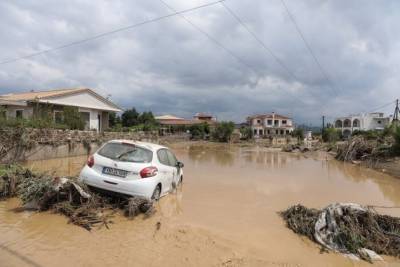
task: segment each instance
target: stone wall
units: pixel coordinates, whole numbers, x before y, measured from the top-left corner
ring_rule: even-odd
[[[279,137],[263,138],[259,138],[255,139],[255,142],[258,144],[270,147],[281,147],[285,146],[289,144],[293,144],[293,145],[298,143],[298,139],[293,137],[287,136],[289,137]]]
[[[98,148],[102,144],[107,141],[115,139],[120,139],[146,141],[158,143],[159,138],[157,133],[132,132],[106,132],[100,133],[93,131],[63,130],[51,129],[15,128],[2,128],[0,131],[0,151],[4,152],[0,156],[0,162],[10,162],[32,160],[39,160],[58,157],[76,156],[89,154]]]

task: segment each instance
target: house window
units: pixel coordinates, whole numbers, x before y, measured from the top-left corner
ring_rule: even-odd
[[[263,130],[261,128],[259,131],[259,135],[263,135]]]
[[[284,130],[281,130],[280,133],[282,135],[284,135]]]
[[[287,120],[282,120],[282,124],[285,125],[287,124]]]
[[[18,119],[22,119],[23,117],[23,110],[16,110],[16,116],[14,116]]]
[[[279,124],[279,120],[275,120],[274,123],[275,127],[276,126]]]
[[[257,122],[259,125],[261,122],[261,120],[258,119]]]
[[[289,130],[286,130],[286,131],[287,136],[290,132]]]
[[[381,124],[381,120],[378,120],[377,123],[380,124]]]
[[[54,122],[57,124],[62,124],[63,122],[63,112],[61,111],[54,111]]]
[[[254,135],[257,135],[257,129],[254,129]]]
[[[267,120],[267,124],[270,125],[272,125],[272,120]]]
[[[275,130],[275,134],[278,135],[279,134],[279,130]]]
[[[270,134],[270,130],[267,130],[267,134],[269,135]]]

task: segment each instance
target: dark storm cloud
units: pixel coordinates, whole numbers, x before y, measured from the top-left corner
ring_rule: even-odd
[[[169,113],[189,117],[198,111],[213,112],[219,119],[244,120],[248,114],[274,111],[294,116],[298,122],[308,122],[317,123],[322,114],[333,116],[354,112],[366,111],[400,96],[396,87],[399,83],[400,38],[396,29],[400,22],[400,1],[302,1],[286,0],[287,5],[333,84],[329,83],[317,68],[284,8],[279,0],[253,0],[249,1],[227,0],[226,3],[284,63],[293,75],[287,73],[220,4],[185,14],[187,18],[235,54],[238,60],[178,16],[112,35],[76,46],[0,66],[0,93],[29,90],[79,86],[91,87],[103,95],[111,94],[114,101],[126,108],[134,106],[141,110],[152,110],[157,113]],[[142,21],[171,13],[169,9],[158,0],[140,1],[25,1],[1,1],[0,6],[0,60],[9,59],[57,46]],[[211,2],[206,0],[191,1],[165,0],[176,9],[180,10]]]

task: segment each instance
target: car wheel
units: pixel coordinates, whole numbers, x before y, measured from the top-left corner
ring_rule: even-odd
[[[153,192],[153,194],[151,198],[153,200],[158,201],[160,197],[161,193],[161,189],[160,185],[157,185]]]

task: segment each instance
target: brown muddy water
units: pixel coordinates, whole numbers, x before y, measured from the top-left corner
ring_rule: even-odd
[[[49,213],[17,212],[13,209],[20,205],[17,199],[0,202],[0,266],[230,266],[370,266],[367,262],[354,261],[334,253],[321,253],[319,247],[307,239],[298,236],[288,229],[277,213],[291,205],[301,203],[309,207],[321,208],[332,202],[355,202],[367,205],[400,206],[400,180],[362,167],[330,160],[324,153],[308,156],[271,151],[261,148],[244,148],[224,146],[200,147],[188,147],[174,149],[178,158],[185,163],[184,185],[178,191],[163,198],[157,204],[157,213],[149,219],[138,217],[131,221],[117,214],[110,229],[95,229],[91,232],[69,224],[65,217]],[[59,175],[77,175],[87,157],[76,157],[26,163],[37,170],[54,172]],[[385,256],[385,262],[375,263],[374,266],[400,266],[400,260]],[[381,211],[400,217],[400,209],[385,209]]]

